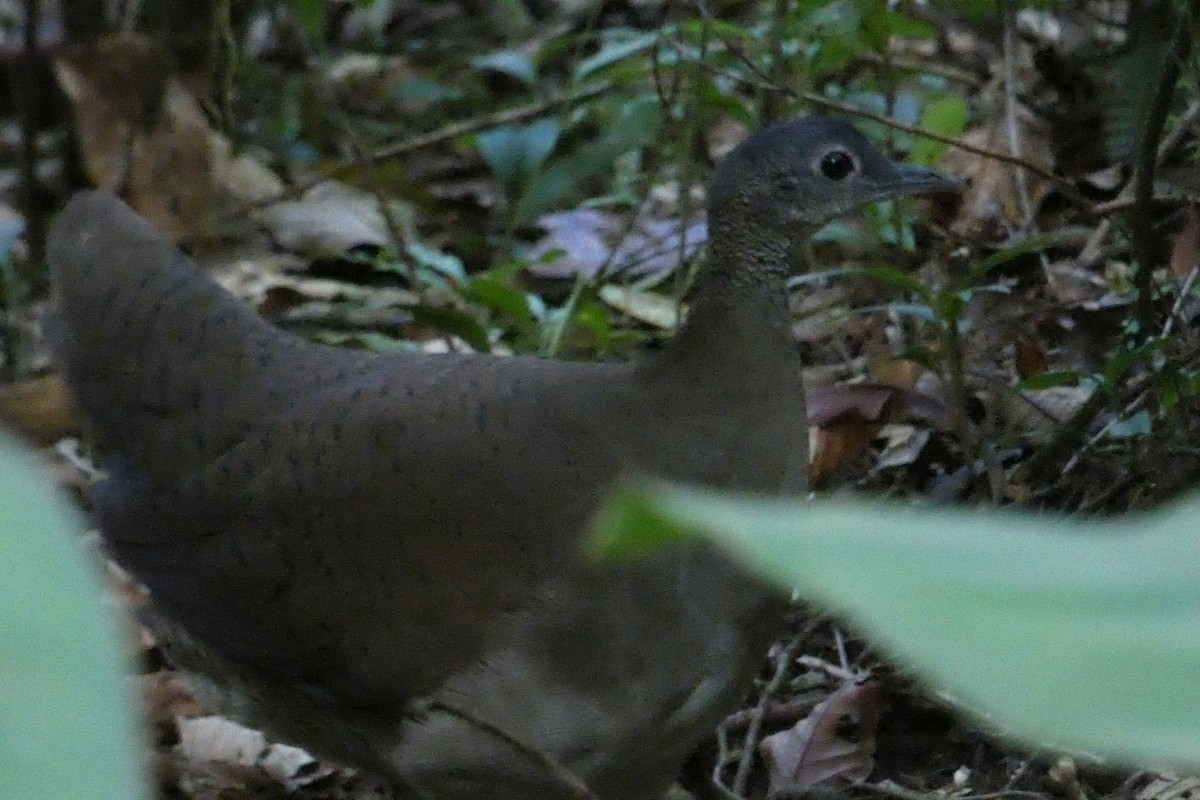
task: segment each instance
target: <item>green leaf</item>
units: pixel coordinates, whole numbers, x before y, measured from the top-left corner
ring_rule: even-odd
[[[326,23],[327,3],[323,0],[292,0],[292,7],[297,21],[311,45],[318,49],[323,49],[326,44]]]
[[[1051,388],[1075,386],[1079,384],[1081,377],[1080,373],[1073,371],[1055,371],[1032,375],[1018,382],[1016,389],[1021,390],[1042,390]]]
[[[622,36],[604,44],[597,53],[579,62],[574,71],[573,80],[579,82],[596,73],[650,49],[655,45],[659,37],[659,32],[637,33],[622,32]]]
[[[525,126],[505,125],[477,134],[476,141],[481,154],[490,169],[511,196],[516,196],[530,180],[552,151],[558,139],[559,125],[556,119],[542,119]]]
[[[96,566],[85,559],[79,518],[50,486],[34,458],[6,437],[0,437],[0,721],[0,780],[6,799],[118,800],[149,797],[148,788],[137,771],[138,749],[132,710],[137,705],[124,680],[129,670],[118,644],[122,638],[108,606],[102,600]]]
[[[528,85],[532,85],[536,78],[536,68],[529,56],[524,53],[513,50],[503,50],[475,58],[471,63],[478,69],[501,73],[516,79]]]
[[[721,545],[745,568],[849,616],[911,668],[985,718],[1034,743],[1100,754],[1149,766],[1200,767],[1200,693],[1195,691],[1200,655],[1200,496],[1159,512],[1108,522],[1011,512],[909,507],[862,501],[804,501],[722,495],[709,491],[660,486],[619,499],[600,516],[606,553],[677,540],[681,525]]]
[[[457,309],[419,304],[411,309],[414,322],[418,325],[431,328],[443,333],[457,336],[469,344],[474,350],[485,353],[490,351],[491,345],[487,332],[474,317]]]
[[[1040,252],[1055,247],[1073,234],[1066,231],[1059,230],[1027,237],[1018,243],[1000,250],[972,266],[970,273],[971,279],[977,279],[985,275],[989,272],[1022,256],[1031,253]]]
[[[948,96],[929,103],[921,117],[921,127],[932,132],[948,137],[957,138],[964,133],[969,116],[969,110],[965,98],[956,96]],[[917,139],[909,154],[909,158],[913,163],[927,165],[932,164],[948,146],[940,142],[923,137]]]

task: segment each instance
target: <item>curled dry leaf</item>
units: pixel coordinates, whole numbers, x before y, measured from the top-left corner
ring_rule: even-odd
[[[194,241],[211,235],[216,213],[216,190],[213,178],[213,133],[197,100],[170,74],[166,54],[146,37],[131,33],[116,33],[67,48],[54,62],[57,80],[71,104],[84,163],[90,179],[98,186],[122,193],[128,202],[174,242]]]
[[[865,780],[874,767],[875,738],[881,713],[882,690],[877,682],[867,680],[845,683],[792,728],[766,737],[760,745],[760,751],[767,765],[769,777],[768,797],[790,796],[822,782],[837,778],[853,781]]]
[[[387,225],[374,196],[335,181],[326,181],[311,188],[298,200],[277,203],[260,211],[260,219],[278,245],[285,250],[308,257],[342,255],[356,248],[382,248],[391,241]]]
[[[926,419],[941,427],[946,424],[947,410],[941,402],[919,392],[876,383],[860,383],[812,388],[808,393],[808,410],[809,422],[816,434],[810,436],[810,451],[812,455],[811,478],[814,483],[821,483],[844,469],[864,452],[872,439],[877,438],[885,424],[902,419]]]
[[[322,766],[304,750],[287,745],[269,743],[263,734],[219,716],[207,716],[179,720],[179,748],[182,755],[193,763],[219,762],[233,766],[248,768],[284,785],[289,792],[332,773],[332,768]]]
[[[938,168],[963,179],[967,186],[963,194],[958,218],[951,226],[955,233],[974,241],[1002,239],[1009,233],[1024,226],[1026,219],[1017,173],[1020,168],[1008,163],[983,157],[959,148],[949,148],[939,162]],[[1021,159],[1048,171],[1054,167],[1053,151],[1047,130],[1027,108],[1021,107],[1017,115],[1017,125]],[[997,113],[983,124],[967,132],[962,138],[963,143],[1004,153],[1011,151],[1008,121],[1003,114]],[[1035,210],[1051,189],[1049,181],[1025,169],[1024,182],[1031,207]]]

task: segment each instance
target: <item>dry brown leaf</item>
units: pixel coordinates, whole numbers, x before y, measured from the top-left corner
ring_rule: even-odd
[[[0,388],[0,422],[21,434],[39,446],[48,446],[65,437],[79,435],[82,428],[81,416],[61,377],[55,373],[18,382]]]
[[[900,388],[911,389],[916,386],[920,377],[928,371],[924,366],[910,359],[890,358],[880,360],[872,359],[868,366],[870,376],[874,382]]]
[[[1170,267],[1173,276],[1181,282],[1186,280],[1192,272],[1200,263],[1200,217],[1194,204],[1189,207],[1188,216],[1183,229],[1173,239],[1170,260]]]
[[[870,443],[878,433],[880,425],[847,423],[849,424],[833,424],[823,427],[810,427],[809,443],[811,456],[810,471],[810,481],[815,486],[823,485],[847,468],[866,451]]]
[[[964,180],[967,185],[962,197],[958,218],[951,227],[954,232],[972,241],[1003,239],[1011,232],[1024,226],[1026,221],[1021,199],[1016,167],[1008,163],[980,156],[959,148],[949,148],[938,164],[939,168]],[[1054,161],[1050,138],[1045,127],[1028,108],[1020,107],[1017,117],[1022,160],[1048,171],[1053,168]],[[998,114],[968,132],[961,138],[964,143],[1004,153],[1011,152],[1008,121],[1003,114]],[[1036,209],[1053,186],[1045,179],[1027,170],[1024,178],[1032,208]]]
[[[855,781],[865,780],[874,767],[875,738],[881,713],[882,690],[877,682],[867,681],[845,683],[791,729],[765,737],[759,747],[768,768],[769,780],[768,798],[794,794],[822,782],[837,778]]]
[[[68,48],[54,62],[58,81],[71,104],[85,167],[94,184],[121,193],[129,203],[175,243],[209,238],[215,221],[217,192],[214,182],[213,132],[197,100],[171,75],[164,52],[147,38],[133,33],[116,33]]]
[[[1048,367],[1048,363],[1046,353],[1042,343],[1025,336],[1018,336],[1014,339],[1015,361],[1015,368],[1019,377],[1023,379],[1046,372]]]
[[[862,454],[887,423],[906,418],[930,419],[937,425],[945,425],[947,412],[943,404],[918,392],[875,383],[854,384],[816,387],[808,391],[808,417],[815,434],[810,434],[811,478],[814,483],[822,483],[845,468]]]
[[[156,729],[175,732],[180,718],[200,717],[206,713],[203,707],[191,697],[174,671],[161,669],[155,672],[138,676],[137,683],[147,715]]]

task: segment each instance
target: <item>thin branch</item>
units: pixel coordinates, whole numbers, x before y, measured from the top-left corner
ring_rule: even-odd
[[[847,115],[876,122],[889,128],[934,141],[980,156],[1023,168],[1054,184],[1073,204],[1090,210],[1092,203],[1081,195],[1070,181],[1043,167],[1007,153],[962,141],[956,138],[898,121],[883,114],[876,113],[855,105],[842,102],[811,92],[791,89],[773,84],[752,61],[734,45],[724,42],[725,50],[738,58],[755,77],[733,72],[710,63],[700,65],[714,75],[740,83],[756,90],[780,92],[795,100],[801,100],[825,110],[831,110]],[[676,50],[682,55],[682,48],[675,42]]]
[[[1136,304],[1136,315],[1143,331],[1150,331],[1154,326],[1153,269],[1155,249],[1153,212],[1154,182],[1160,141],[1184,63],[1189,56],[1192,45],[1192,26],[1200,14],[1200,0],[1190,0],[1187,10],[1181,13],[1142,133],[1137,155],[1134,190],[1134,205],[1130,214],[1130,221],[1133,251],[1139,267],[1133,279],[1138,292]]]
[[[373,162],[394,158],[443,143],[462,136],[495,126],[523,121],[539,116],[560,105],[575,105],[607,92],[613,87],[610,82],[602,82],[569,92],[557,93],[539,101],[451,123],[433,131],[379,147],[364,154]],[[297,197],[314,186],[330,179],[340,177],[362,163],[358,155],[339,160],[334,164],[315,171],[313,176],[292,186],[281,196],[275,196],[242,204],[228,214],[232,218],[242,216],[264,206],[272,204],[286,197]]]

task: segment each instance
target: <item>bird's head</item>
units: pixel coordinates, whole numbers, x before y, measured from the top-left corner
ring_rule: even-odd
[[[803,241],[825,223],[866,203],[908,195],[954,192],[960,188],[958,182],[926,168],[894,162],[847,121],[819,116],[807,116],[772,125],[748,137],[717,164],[709,184],[708,203],[710,229],[715,236],[724,231],[743,237],[750,232],[753,239],[768,239],[783,246]]]

